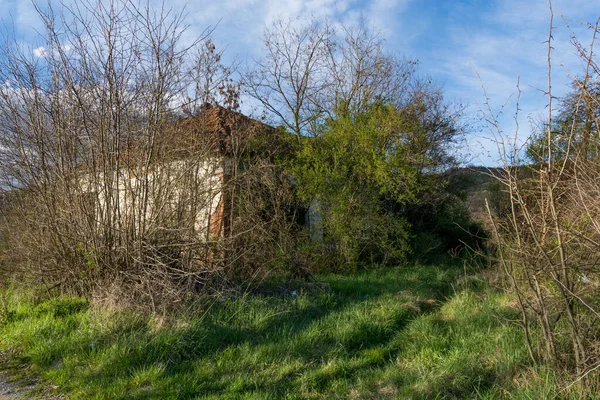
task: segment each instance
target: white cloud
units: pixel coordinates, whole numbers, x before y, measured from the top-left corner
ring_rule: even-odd
[[[398,26],[398,17],[408,6],[411,0],[374,0],[366,7],[366,11],[365,13],[368,20],[380,31],[387,37],[391,37],[395,32]]]
[[[481,104],[483,97],[481,87],[473,68],[478,71],[495,110],[499,109],[511,95],[516,98],[516,84],[519,77],[522,91],[520,129],[525,134],[528,126],[527,117],[544,111],[546,100],[543,94],[533,88],[546,89],[546,51],[550,13],[547,0],[494,0],[477,4],[465,2],[440,2],[433,6],[411,0],[271,0],[200,0],[192,3],[187,0],[171,0],[166,5],[179,12],[185,5],[189,29],[183,38],[189,43],[209,26],[221,21],[213,36],[219,49],[226,48],[226,59],[237,57],[242,60],[260,56],[262,49],[262,35],[264,28],[278,18],[327,18],[334,23],[356,23],[362,18],[368,21],[388,39],[388,45],[391,50],[423,60],[422,70],[437,80],[445,81],[447,96],[473,104],[477,98]],[[571,34],[563,22],[560,13],[565,14],[573,31],[587,44],[591,31],[577,23],[581,20],[589,22],[598,15],[598,2],[587,0],[553,0],[555,16],[553,86],[556,95],[562,95],[569,91],[567,73],[581,74],[582,64],[573,53]],[[30,1],[9,1],[20,30],[35,28],[42,32]],[[501,117],[505,131],[513,130],[512,112],[516,106],[512,103]],[[38,58],[48,53],[42,46],[33,51]],[[160,6],[160,0],[150,0],[155,6]],[[0,6],[8,3],[0,0]]]
[[[547,97],[542,91],[547,90],[547,44],[550,13],[547,0],[535,0],[524,2],[520,0],[500,0],[488,4],[487,11],[481,11],[472,5],[464,5],[444,15],[437,21],[433,20],[428,32],[423,35],[432,39],[431,30],[440,33],[427,43],[422,38],[412,46],[417,54],[425,54],[424,69],[433,76],[446,82],[447,95],[473,105],[470,112],[480,124],[484,125],[481,117],[476,117],[477,109],[485,101],[481,84],[485,87],[493,111],[499,114],[500,129],[512,136],[518,127],[514,119],[517,108],[517,83],[520,79],[520,91],[518,124],[520,135],[517,142],[522,143],[529,134],[531,128],[530,119],[535,119],[546,112]],[[596,18],[598,14],[597,6],[589,6],[591,2],[580,0],[554,0],[552,91],[555,96],[562,96],[568,92],[569,73],[577,75],[583,72],[583,64],[574,53],[571,38],[573,32],[584,44],[588,46],[592,32],[578,22]],[[496,146],[484,132],[484,137],[473,138],[472,149],[481,148],[492,155],[484,157],[487,164],[496,164]],[[565,12],[570,29],[565,26],[561,12]],[[480,83],[477,73],[482,77]]]
[[[42,46],[39,47],[34,49],[33,52],[34,55],[39,58],[44,58],[48,56],[48,54],[47,50]]]
[[[219,25],[214,35],[218,45],[227,46],[230,56],[241,55],[242,57],[259,55],[262,50],[262,36],[265,26],[269,25],[276,19],[298,18],[303,19],[314,18],[322,20],[327,19],[333,22],[356,23],[361,17],[370,22],[387,36],[391,36],[397,25],[397,17],[412,0],[266,0],[225,0],[221,2],[204,0],[191,3],[187,3],[186,7],[190,29],[186,37],[190,39],[201,33],[207,25],[213,25],[220,20]],[[185,0],[175,0],[168,4],[176,9],[181,9],[186,2]]]
[[[189,28],[183,39],[190,43],[210,26],[219,25],[214,34],[217,44],[221,47],[228,47],[227,56],[234,57],[239,54],[242,58],[259,55],[262,50],[262,36],[264,28],[279,18],[307,18],[328,19],[334,22],[355,23],[362,17],[371,23],[387,37],[392,36],[397,29],[397,18],[413,0],[247,0],[225,0],[218,2],[211,0],[201,0],[193,2],[186,0],[173,0],[166,4],[167,8],[172,7],[175,12],[184,11]],[[29,0],[18,0],[10,1],[0,0],[0,6],[6,4],[10,14],[14,16],[14,24],[20,36],[32,41],[39,39],[38,32],[44,32],[43,25]],[[161,0],[149,0],[156,7],[161,7]],[[72,4],[76,0],[65,0],[66,5]],[[43,56],[41,50],[35,54],[39,57]]]

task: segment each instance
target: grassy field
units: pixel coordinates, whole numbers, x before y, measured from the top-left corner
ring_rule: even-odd
[[[56,391],[74,399],[176,399],[199,398],[221,399],[370,398],[551,398],[553,383],[532,375],[519,328],[506,320],[519,317],[509,296],[488,292],[477,277],[462,278],[470,283],[460,285],[462,269],[448,266],[406,266],[392,269],[368,271],[354,276],[320,275],[320,280],[329,284],[330,290],[311,294],[302,291],[211,300],[167,320],[157,315],[143,316],[132,311],[101,311],[79,298],[62,298],[42,302],[15,290],[3,290],[0,320],[0,345],[9,373],[19,372],[38,378],[42,387],[57,386]]]

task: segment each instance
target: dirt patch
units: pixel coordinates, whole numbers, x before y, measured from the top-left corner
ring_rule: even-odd
[[[59,388],[55,386],[51,386],[43,388],[36,387],[36,385],[32,383],[26,384],[12,379],[7,375],[0,373],[0,400],[22,400],[35,398],[49,400],[57,400],[64,399],[64,395],[60,394],[53,394],[52,392]]]
[[[22,386],[15,382],[11,381],[11,379],[4,374],[0,374],[0,400],[18,400],[26,398],[26,394],[30,392],[34,389],[34,385],[30,385]]]

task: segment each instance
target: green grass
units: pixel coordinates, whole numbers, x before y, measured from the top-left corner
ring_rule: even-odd
[[[541,398],[553,390],[552,380],[537,382],[534,386],[514,384],[518,377],[526,377],[528,361],[520,330],[506,320],[518,316],[507,295],[484,292],[480,283],[461,290],[452,285],[460,273],[454,266],[414,266],[370,271],[352,276],[327,275],[318,278],[331,286],[331,292],[315,294],[299,293],[296,297],[255,295],[208,302],[166,321],[158,315],[144,316],[133,311],[103,312],[90,307],[84,299],[62,298],[37,303],[20,290],[3,291],[4,309],[0,317],[0,348],[11,365],[28,364],[28,372],[73,399],[175,399],[198,398],[216,399],[343,398],[504,398],[510,395],[516,398]]]

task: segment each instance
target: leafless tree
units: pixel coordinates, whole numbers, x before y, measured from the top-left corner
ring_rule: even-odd
[[[332,47],[332,32],[328,25],[312,20],[307,23],[296,20],[277,20],[271,28],[265,30],[264,40],[266,55],[258,60],[246,75],[244,82],[247,93],[262,104],[267,111],[275,115],[281,123],[299,137],[304,133],[310,132],[311,125],[318,119],[323,111],[319,101],[325,89],[331,84],[327,81],[327,59]]]
[[[357,112],[363,110],[374,101],[394,102],[399,105],[407,100],[411,84],[415,83],[415,70],[416,62],[398,59],[385,52],[383,39],[364,22],[357,26],[342,26],[336,32],[328,22],[291,20],[287,21],[278,20],[265,32],[264,41],[266,54],[255,63],[245,75],[244,86],[247,93],[261,104],[270,113],[276,117],[276,121],[292,131],[299,137],[303,135],[316,135],[325,118],[330,118],[341,112]]]

